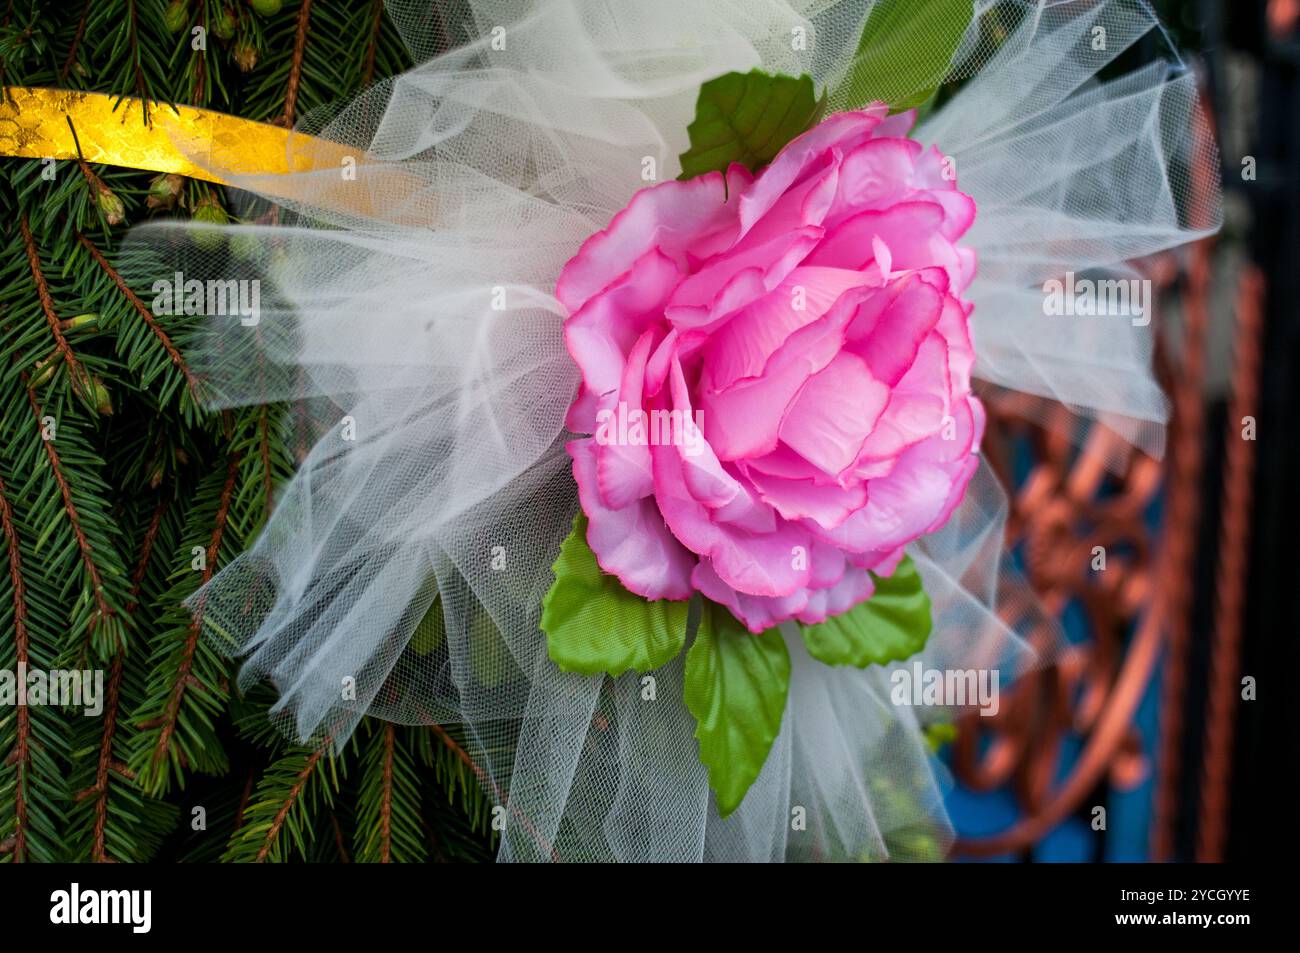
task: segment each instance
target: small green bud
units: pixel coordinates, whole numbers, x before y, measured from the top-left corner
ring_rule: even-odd
[[[90,396],[99,414],[106,416],[113,414],[113,407],[109,390],[98,377],[93,377],[90,383]]]
[[[122,223],[125,218],[125,206],[121,199],[100,181],[95,191],[95,202],[108,225],[115,226]]]
[[[169,32],[178,33],[184,29],[188,20],[188,13],[186,0],[172,0],[164,12],[164,23]]]
[[[184,178],[177,174],[168,174],[164,173],[156,176],[151,180],[146,199],[147,208],[153,209],[165,207],[170,208],[175,204],[183,187]]]
[[[208,194],[197,203],[193,216],[194,221],[206,224],[219,225],[228,224],[229,216],[216,198]],[[202,248],[212,250],[220,246],[223,235],[211,230],[202,230],[193,233],[194,242]]]
[[[31,380],[31,385],[33,389],[37,389],[43,386],[51,380],[58,363],[56,357],[43,360],[38,360],[35,364],[35,373]]]
[[[100,317],[98,313],[94,312],[84,313],[62,321],[61,326],[64,331],[71,331],[95,324]]]
[[[213,23],[213,32],[219,39],[228,40],[234,36],[236,25],[236,20],[233,13],[229,9],[225,9],[216,16]]]
[[[266,17],[273,16],[281,11],[282,5],[281,0],[248,0],[248,4],[258,15]]]

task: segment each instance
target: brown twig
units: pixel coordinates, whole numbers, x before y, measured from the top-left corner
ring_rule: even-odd
[[[122,654],[118,653],[113,660],[110,679],[105,701],[105,718],[96,775],[95,791],[97,795],[93,831],[92,862],[101,863],[109,861],[106,849],[106,828],[107,824],[110,768],[113,764],[112,747],[116,724],[120,687],[123,674]]]
[[[199,384],[180,352],[150,310],[113,267],[91,240],[78,230],[75,234],[78,240],[126,298],[141,317],[167,353],[172,363],[182,373],[194,399],[199,400]]]
[[[273,508],[273,493],[274,489],[270,459],[270,445],[268,430],[268,412],[265,406],[261,410],[259,425],[259,441],[260,457],[263,470],[263,482],[266,501],[266,515],[268,518]]]
[[[292,129],[296,116],[297,100],[300,84],[310,16],[311,0],[302,0],[297,23],[295,43],[286,92],[284,113],[281,118],[281,124],[286,128]]]
[[[386,722],[384,730],[384,756],[382,778],[382,792],[380,808],[380,863],[391,863],[391,825],[393,778],[393,767],[395,728],[392,722]]]
[[[67,364],[72,375],[74,387],[83,395],[89,391],[82,391],[82,387],[90,382],[90,377],[81,365],[63,333],[61,322],[57,314],[41,264],[36,244],[29,226],[28,217],[25,211],[20,218],[20,231],[23,239],[29,266],[37,291],[43,312],[55,341],[57,350]]]
[[[93,549],[84,531],[57,451],[52,440],[42,439],[42,443],[54,477],[59,488],[65,511],[72,527],[83,563],[89,577],[92,592],[96,605],[96,618],[91,625],[91,631],[101,622],[113,614],[104,597],[102,581],[94,557]],[[21,377],[27,393],[28,402],[37,424],[38,431],[43,427],[42,412],[33,389],[28,382],[27,374],[23,373]]]
[[[28,637],[26,623],[26,597],[17,532],[13,522],[12,511],[7,499],[4,481],[0,477],[0,529],[3,533],[8,551],[14,611],[14,637],[17,666],[25,667],[28,660]],[[29,766],[30,721],[27,706],[18,706],[16,714],[16,740],[12,758],[17,767],[15,797],[16,824],[15,833],[8,844],[15,862],[21,862],[25,859],[27,825],[26,773]]]
[[[244,816],[247,805],[253,791],[255,779],[255,770],[250,767],[236,813],[234,829],[236,832],[242,828],[244,820]]]
[[[134,75],[136,92],[143,105],[146,121],[148,121],[148,114],[146,94],[146,86],[140,64],[138,32],[139,34],[138,15],[136,4],[132,1],[129,8],[129,43],[132,48],[134,59]]]
[[[167,499],[161,499],[155,508],[141,545],[141,555],[132,578],[132,587],[130,591],[130,599],[125,608],[128,613],[134,612],[137,605],[137,598],[142,588],[143,580],[161,524],[161,520],[168,507]]]
[[[384,0],[374,0],[373,5],[372,23],[370,39],[368,44],[363,75],[363,87],[369,87],[373,80],[379,39],[381,34]]]
[[[191,89],[191,101],[193,105],[199,106],[203,105],[205,90],[205,80],[206,44],[202,49],[198,50],[199,56],[192,60],[193,66]],[[203,4],[200,12],[202,28],[207,31],[209,27],[208,20],[207,5]]]
[[[86,0],[66,58],[59,74],[61,80],[66,80],[74,64],[81,40],[83,39],[87,23],[88,16],[93,0]]]
[[[108,862],[105,834],[107,822],[110,769],[115,766],[112,751],[123,670],[124,653],[119,651],[114,658],[105,703],[104,725],[94,791],[97,795],[93,833],[92,862]],[[163,516],[167,508],[167,500],[161,500],[155,508],[141,545],[141,554],[134,573],[130,599],[125,608],[126,613],[134,612]]]
[[[181,702],[185,691],[190,684],[191,671],[201,629],[202,617],[202,606],[198,605],[195,609],[172,694],[167,707],[154,756],[155,763],[160,763],[165,756],[178,719]],[[231,454],[226,480],[222,490],[202,577],[202,583],[206,584],[212,577],[225,529],[239,464],[239,454]]]
[[[276,840],[280,829],[314,770],[316,765],[328,747],[328,743],[323,743],[309,757],[267,832],[266,838],[256,857],[256,862],[264,862]]]

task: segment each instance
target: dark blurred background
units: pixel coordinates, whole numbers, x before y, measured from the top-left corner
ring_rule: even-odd
[[[1300,667],[1295,628],[1300,615],[1300,559],[1293,540],[1299,528],[1300,444],[1291,416],[1300,398],[1300,0],[1163,0],[1154,4],[1200,83],[1221,150],[1221,168],[1191,170],[1201,190],[1222,181],[1225,225],[1217,237],[1141,264],[1158,289],[1158,369],[1175,408],[1163,461],[1131,455],[1117,474],[1102,463],[1120,444],[1098,427],[1077,446],[1033,422],[1021,398],[994,399],[989,456],[1013,488],[1010,541],[1030,583],[1061,622],[1071,646],[1056,665],[1020,681],[997,719],[967,717],[942,752],[956,779],[947,802],[959,835],[956,858],[1018,861],[1243,861],[1276,856],[1296,840],[1289,782],[1297,756],[1289,679]],[[1095,545],[1106,546],[1110,572],[1089,571]]]

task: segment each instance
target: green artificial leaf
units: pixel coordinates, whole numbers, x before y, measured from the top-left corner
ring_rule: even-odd
[[[725,817],[737,808],[761,770],[780,728],[789,688],[790,661],[783,637],[776,627],[758,636],[747,631],[725,608],[705,600],[696,639],[686,655],[684,697],[687,708],[696,719],[701,762],[708,768],[710,786],[714,790],[720,814]]]
[[[522,675],[505,640],[503,635],[486,608],[477,604],[471,610],[469,630],[469,656],[470,670],[477,682],[486,688],[495,688],[507,681],[514,680]]]
[[[713,171],[725,171],[731,163],[740,163],[753,172],[770,162],[785,145],[819,121],[826,99],[817,100],[812,79],[806,75],[796,78],[754,70],[748,73],[729,72],[703,84],[697,100],[695,117],[688,128],[690,148],[680,156],[682,168],[681,179],[688,179]]]
[[[827,664],[861,667],[903,660],[920,651],[925,645],[932,627],[931,605],[914,562],[906,555],[890,577],[882,578],[872,574],[876,589],[870,598],[842,614],[817,624],[800,626],[809,654]]]
[[[883,100],[896,112],[920,106],[928,100],[947,75],[953,57],[973,17],[973,0],[880,0],[872,10],[860,39],[854,64],[834,94],[836,102],[858,107],[875,100]]]
[[[541,627],[547,636],[549,656],[561,669],[588,675],[604,672],[616,676],[631,669],[645,671],[660,667],[678,654],[684,645],[688,607],[687,601],[650,601],[623,588],[618,579],[603,572],[586,541],[587,518],[579,514],[554,566],[555,581],[543,600]]]
[[[414,630],[410,643],[411,649],[420,656],[427,656],[441,646],[445,639],[445,622],[440,597],[435,595],[434,600]]]

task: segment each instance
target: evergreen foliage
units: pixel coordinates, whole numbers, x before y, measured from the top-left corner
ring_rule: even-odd
[[[197,318],[152,315],[146,286],[135,286],[115,268],[117,250],[131,224],[164,217],[229,218],[229,196],[206,184],[76,161],[60,161],[51,180],[41,160],[4,158],[0,171],[0,670],[74,668],[104,671],[105,703],[98,717],[53,706],[0,707],[0,861],[483,861],[492,855],[491,802],[480,790],[476,767],[452,733],[440,727],[399,726],[366,719],[342,752],[292,745],[269,727],[270,691],[237,692],[234,664],[212,650],[182,602],[256,537],[293,465],[294,453],[282,436],[287,408],[271,405],[217,413],[206,410],[188,360]],[[171,104],[189,104],[288,125],[410,65],[379,0],[286,0],[8,0],[0,6],[0,79],[4,84],[90,90],[143,99],[134,123]],[[206,48],[195,49],[193,28],[203,27]]]

